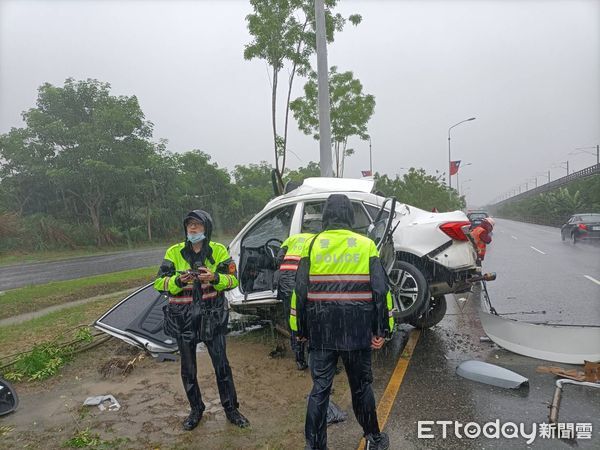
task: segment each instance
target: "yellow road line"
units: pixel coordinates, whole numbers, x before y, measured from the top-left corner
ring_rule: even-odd
[[[398,392],[409,364],[411,358],[417,343],[420,336],[420,330],[414,328],[410,334],[408,341],[400,357],[377,408],[378,421],[380,429],[383,430],[393,406]],[[365,441],[363,437],[359,445],[358,450],[364,450],[365,446]]]

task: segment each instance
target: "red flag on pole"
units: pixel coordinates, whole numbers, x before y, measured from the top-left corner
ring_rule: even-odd
[[[455,175],[458,173],[460,164],[462,162],[459,160],[455,161],[451,161],[450,166],[450,176]]]
[[[372,171],[370,170],[364,170],[362,171],[361,172],[363,177],[373,176],[372,175]]]

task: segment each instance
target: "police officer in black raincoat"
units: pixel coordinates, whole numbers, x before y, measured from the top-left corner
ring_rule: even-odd
[[[184,242],[172,246],[167,250],[154,285],[156,289],[168,296],[168,303],[164,308],[164,332],[176,340],[181,358],[181,375],[184,388],[192,410],[182,426],[186,430],[193,430],[200,421],[205,408],[197,381],[196,345],[202,341],[208,350],[215,372],[221,402],[228,420],[235,425],[242,427],[248,426],[249,422],[238,410],[239,406],[231,369],[227,358],[225,337],[228,321],[228,305],[223,292],[235,288],[238,284],[235,265],[228,253],[226,247],[219,243],[211,241],[213,225],[210,215],[202,210],[194,210],[187,214],[183,222],[186,238]]]
[[[394,326],[392,311],[392,299],[387,284],[387,278],[374,242],[367,237],[350,231],[355,216],[349,198],[342,194],[331,194],[327,201],[323,213],[323,231],[315,236],[302,254],[297,273],[295,290],[291,300],[290,325],[300,339],[309,339],[309,364],[313,381],[313,388],[309,397],[305,426],[306,449],[327,449],[327,433],[326,416],[333,379],[338,359],[343,359],[351,391],[353,409],[357,420],[363,429],[367,449],[386,450],[389,446],[389,438],[379,428],[374,394],[372,388],[371,351],[383,347],[384,338],[392,333]]]

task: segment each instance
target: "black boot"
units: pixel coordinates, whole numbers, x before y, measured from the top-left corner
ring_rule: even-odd
[[[383,432],[381,432],[376,435],[370,434],[365,437],[366,443],[365,450],[389,450],[389,438],[387,434]]]
[[[306,370],[308,367],[307,363],[302,359],[297,359],[296,361],[297,369],[301,371]]]
[[[185,420],[183,423],[183,426],[184,430],[189,431],[193,430],[199,423],[202,417],[203,413],[203,411],[196,409],[192,409],[189,415]]]
[[[249,426],[250,424],[247,418],[242,415],[237,408],[232,410],[226,411],[226,416],[229,421],[233,424],[241,428],[245,428]]]

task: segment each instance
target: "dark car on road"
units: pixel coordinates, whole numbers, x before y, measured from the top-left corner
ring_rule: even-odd
[[[569,239],[574,244],[578,241],[592,239],[600,239],[600,213],[583,213],[573,215],[561,228],[561,237],[563,241]]]
[[[471,223],[471,228],[474,228],[481,223],[481,221],[489,217],[489,214],[485,211],[469,211],[468,210],[467,215],[468,218]]]

